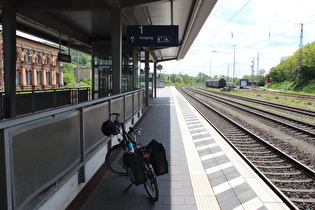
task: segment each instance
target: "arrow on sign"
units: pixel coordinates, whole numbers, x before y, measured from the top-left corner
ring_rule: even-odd
[[[133,44],[135,37],[133,36],[131,37],[130,38]]]

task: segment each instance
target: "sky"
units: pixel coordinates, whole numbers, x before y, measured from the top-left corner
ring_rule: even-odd
[[[277,66],[280,62],[281,58],[291,56],[295,52],[299,50],[301,31],[301,22],[303,25],[303,45],[314,42],[315,40],[315,0],[218,0],[215,6],[184,59],[177,61],[162,62],[163,69],[157,73],[176,74],[187,74],[190,76],[195,76],[200,72],[211,76],[218,75],[226,75],[233,76],[234,54],[235,56],[235,69],[234,73],[235,77],[240,78],[244,75],[252,75],[252,64],[257,75],[257,69],[263,69],[268,73],[272,67]]]

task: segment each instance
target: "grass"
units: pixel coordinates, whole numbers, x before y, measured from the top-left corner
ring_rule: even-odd
[[[276,92],[265,90],[267,89],[261,89],[252,88],[248,89],[235,89],[234,91],[228,92],[224,92],[230,94],[251,98],[281,104],[291,106],[315,111],[315,99],[301,99],[293,96],[289,96],[289,95],[285,96],[285,94],[280,94]],[[298,93],[293,91],[290,91],[290,93],[299,94],[301,94],[301,92]],[[212,88],[210,89],[216,91],[221,92],[219,91],[221,90]],[[313,94],[307,94],[310,95],[315,95]]]

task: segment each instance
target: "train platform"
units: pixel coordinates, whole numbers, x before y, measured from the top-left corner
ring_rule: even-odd
[[[222,138],[180,94],[174,87],[166,87],[157,90],[157,98],[152,99],[138,127],[142,127],[142,134],[137,140],[144,145],[148,144],[153,138],[164,144],[169,165],[169,173],[158,177],[160,198],[155,204],[151,202],[143,186],[133,186],[125,192],[130,183],[129,178],[118,176],[104,169],[103,173],[99,172],[98,181],[90,185],[89,190],[82,194],[80,199],[76,199],[79,204],[70,206],[84,210],[96,209],[151,210],[170,210],[219,209],[227,210],[234,209],[289,209]]]

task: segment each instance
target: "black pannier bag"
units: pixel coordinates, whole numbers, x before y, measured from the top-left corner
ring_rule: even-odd
[[[165,149],[163,145],[154,139],[148,144],[147,148],[148,146],[151,150],[151,153],[150,158],[154,169],[157,176],[163,175],[167,173],[168,173],[168,163],[166,158]]]
[[[143,168],[143,158],[141,154],[134,154],[136,153],[130,154],[127,153],[123,154],[123,159],[124,163],[127,168],[129,179],[137,186],[145,182],[146,180],[146,179]]]
[[[117,135],[119,132],[119,127],[116,125],[109,119],[110,120],[105,121],[102,125],[101,129],[104,135],[109,136],[113,135]]]

